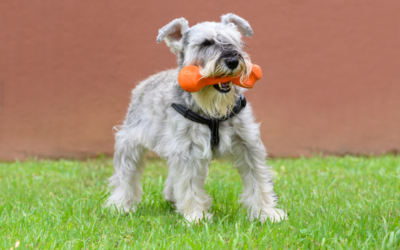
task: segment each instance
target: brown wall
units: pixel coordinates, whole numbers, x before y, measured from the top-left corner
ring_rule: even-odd
[[[262,137],[272,156],[299,156],[323,152],[329,154],[375,154],[400,149],[400,1],[390,0],[258,1],[129,1],[67,0],[63,1],[43,0],[1,0],[0,5],[0,159],[7,160],[31,156],[48,157],[83,157],[103,153],[111,154],[113,150],[112,126],[122,123],[128,104],[131,90],[138,81],[156,72],[175,66],[175,59],[164,44],[156,44],[157,30],[173,19],[182,16],[188,19],[190,25],[203,21],[218,21],[220,15],[230,12],[236,13],[249,21],[255,33],[252,39],[246,38],[253,61],[262,66],[264,77],[246,96],[253,105],[258,120],[262,122]]]

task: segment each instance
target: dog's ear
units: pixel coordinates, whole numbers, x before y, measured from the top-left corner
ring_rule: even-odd
[[[157,38],[157,42],[160,43],[164,40],[173,53],[177,53],[176,52],[181,50],[182,46],[180,42],[182,37],[185,32],[189,29],[188,22],[185,18],[179,18],[174,20],[159,30],[159,32]]]
[[[250,25],[247,21],[240,17],[234,14],[231,13],[221,16],[221,23],[222,23],[226,25],[230,23],[231,23],[235,24],[243,35],[250,37],[253,35],[253,31]]]

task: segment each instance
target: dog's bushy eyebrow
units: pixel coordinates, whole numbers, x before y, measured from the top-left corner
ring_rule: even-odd
[[[200,45],[207,41],[220,45],[220,46],[233,45],[236,47],[241,47],[242,43],[242,39],[241,41],[242,36],[240,32],[234,28],[234,26],[227,25],[222,29],[217,29],[213,30],[212,34],[205,35],[196,37],[193,37],[190,42],[191,45]]]
[[[191,44],[196,45],[200,45],[207,41],[212,42],[210,43],[215,43],[214,39],[213,37],[205,36],[203,37],[199,37],[195,39],[194,38],[191,42]]]
[[[213,39],[206,39],[201,43],[200,44],[201,46],[206,47],[207,47],[215,43]]]
[[[242,37],[240,33],[236,30],[232,29],[233,30],[225,30],[222,32],[218,32],[218,34],[214,39],[216,43],[222,47],[227,46],[233,46],[237,49],[240,50],[243,43],[241,37]]]

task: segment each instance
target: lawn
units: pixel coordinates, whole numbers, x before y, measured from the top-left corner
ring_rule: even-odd
[[[241,188],[240,177],[228,162],[216,161],[212,163],[206,188],[214,199],[212,209],[213,223],[202,223],[187,227],[182,221],[182,217],[174,212],[174,208],[162,199],[161,193],[167,170],[165,161],[154,158],[147,158],[147,168],[143,179],[144,197],[135,214],[113,214],[101,207],[107,196],[107,179],[112,173],[111,159],[105,158],[83,161],[62,160],[56,161],[40,161],[32,160],[25,162],[0,163],[0,249],[9,249],[19,243],[18,249],[133,249],[301,249],[400,249],[400,157],[388,155],[380,157],[321,157],[293,159],[273,159],[268,162],[275,174],[275,189],[279,197],[279,206],[288,212],[289,220],[278,224],[247,221],[246,211],[237,203]]]

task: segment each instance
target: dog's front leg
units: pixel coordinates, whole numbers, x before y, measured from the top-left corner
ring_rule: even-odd
[[[205,217],[208,220],[212,218],[212,215],[207,213],[212,203],[212,198],[206,194],[204,186],[208,172],[208,162],[204,160],[195,159],[195,157],[184,157],[176,155],[168,159],[169,170],[174,176],[169,176],[172,185],[173,193],[173,199],[178,212],[182,214],[188,222],[197,222]]]
[[[283,210],[274,208],[277,203],[277,197],[274,191],[274,186],[272,180],[272,175],[269,169],[265,164],[265,158],[266,156],[265,149],[260,139],[259,141],[250,143],[245,143],[240,146],[236,145],[236,156],[234,160],[234,166],[237,168],[243,183],[243,191],[241,195],[241,201],[248,210],[249,214],[251,220],[259,218],[262,222],[269,218],[271,221],[278,222],[287,217]]]
[[[232,146],[234,167],[237,168],[243,183],[243,191],[241,195],[241,201],[247,209],[251,220],[259,218],[262,222],[268,219],[275,222],[278,222],[288,217],[283,210],[274,208],[277,204],[277,197],[274,191],[274,186],[272,180],[272,174],[265,163],[267,154],[266,155],[266,150],[260,138],[260,134],[258,125],[254,123],[251,111],[243,115],[245,119],[236,126],[236,132],[232,141],[233,142]]]

